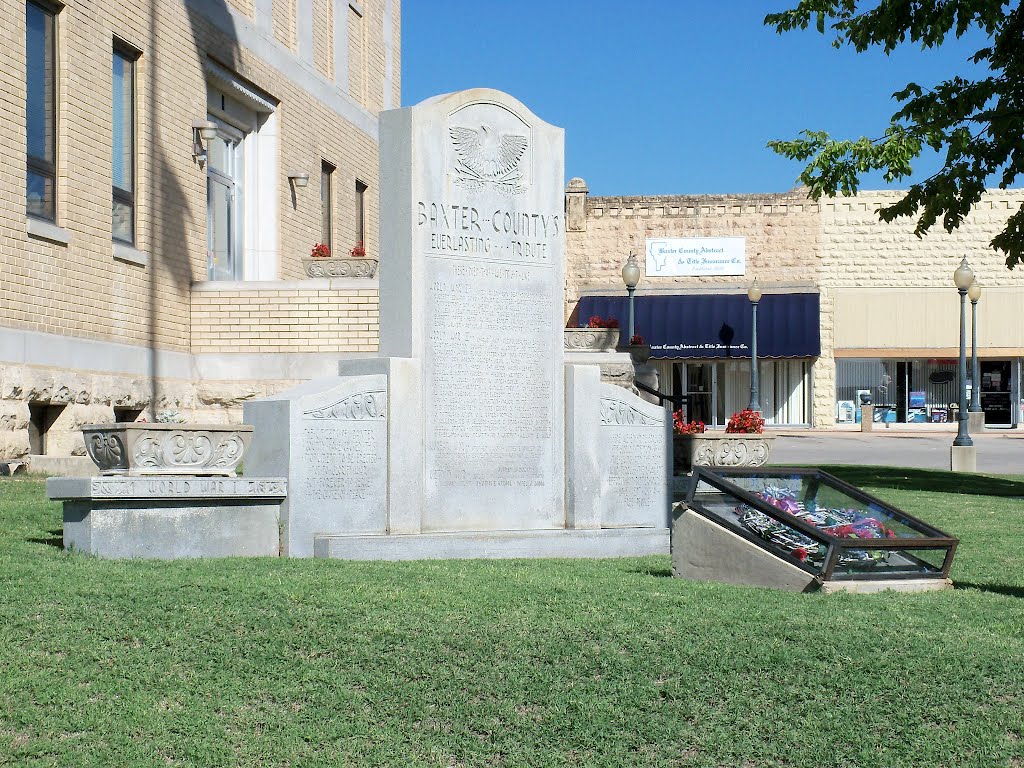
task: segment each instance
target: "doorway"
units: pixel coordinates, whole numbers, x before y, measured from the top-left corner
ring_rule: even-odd
[[[985,416],[985,426],[1008,427],[1012,425],[1011,364],[1009,360],[979,360],[979,372],[981,377],[980,388],[980,403]]]
[[[217,137],[208,143],[208,280],[240,280],[242,275],[242,162],[241,133],[221,124]]]

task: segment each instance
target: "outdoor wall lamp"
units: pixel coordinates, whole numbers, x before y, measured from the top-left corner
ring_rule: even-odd
[[[294,188],[303,188],[307,186],[309,181],[309,174],[301,171],[289,171],[287,175],[290,183],[292,184]]]
[[[209,142],[217,137],[217,124],[208,120],[194,120],[192,124],[193,132],[193,160],[203,165],[207,159],[207,152],[206,148]]]

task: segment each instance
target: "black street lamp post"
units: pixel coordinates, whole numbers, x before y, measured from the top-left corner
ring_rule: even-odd
[[[635,334],[634,321],[634,296],[635,290],[640,280],[641,271],[635,254],[630,253],[627,260],[622,269],[622,279],[627,289],[629,300],[628,336],[627,343],[632,345]]]
[[[750,394],[749,411],[761,412],[761,406],[759,402],[759,380],[757,346],[757,315],[758,303],[762,295],[762,291],[759,287],[756,278],[747,293],[752,306],[752,332],[751,355]]]
[[[968,405],[966,389],[967,368],[966,359],[966,299],[968,290],[974,278],[974,274],[967,262],[965,255],[960,265],[954,272],[954,282],[960,296],[960,337],[959,360],[959,398],[958,431],[957,435],[953,442],[953,446],[974,446],[968,430]]]
[[[976,413],[982,412],[980,401],[980,382],[979,363],[977,351],[977,307],[981,294],[981,287],[975,277],[968,290],[968,296],[972,305],[972,387],[970,411]]]

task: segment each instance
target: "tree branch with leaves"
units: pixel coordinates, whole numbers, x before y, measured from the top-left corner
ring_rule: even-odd
[[[799,180],[808,186],[810,197],[856,194],[862,175],[879,170],[888,184],[911,176],[913,162],[926,147],[945,153],[943,167],[928,179],[912,184],[900,200],[877,211],[882,221],[890,222],[900,217],[918,216],[915,233],[920,237],[939,221],[948,233],[956,229],[983,195],[987,181],[995,177],[998,188],[1007,189],[1024,170],[1024,11],[1019,0],[877,0],[869,4],[859,0],[801,0],[795,8],[766,16],[764,23],[780,33],[814,26],[820,34],[834,34],[833,48],[852,47],[858,52],[879,46],[887,55],[900,46],[915,43],[925,48],[940,46],[951,36],[960,38],[973,29],[985,33],[988,43],[967,60],[983,68],[980,77],[956,76],[927,88],[912,82],[892,96],[902,105],[880,137],[841,141],[822,131],[802,131],[798,139],[769,141],[768,146],[782,156],[806,163]],[[1024,204],[989,244],[1005,255],[1010,270],[1024,259]]]

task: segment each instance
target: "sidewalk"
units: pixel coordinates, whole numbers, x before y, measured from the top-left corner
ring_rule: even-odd
[[[771,464],[850,464],[912,467],[926,469],[949,469],[951,444],[956,434],[955,429],[938,432],[908,429],[883,429],[867,433],[845,430],[794,430],[766,431],[777,436],[770,457]],[[979,473],[1000,474],[1024,474],[1024,434],[1016,430],[986,430],[982,435],[972,435],[977,451],[977,465]]]

